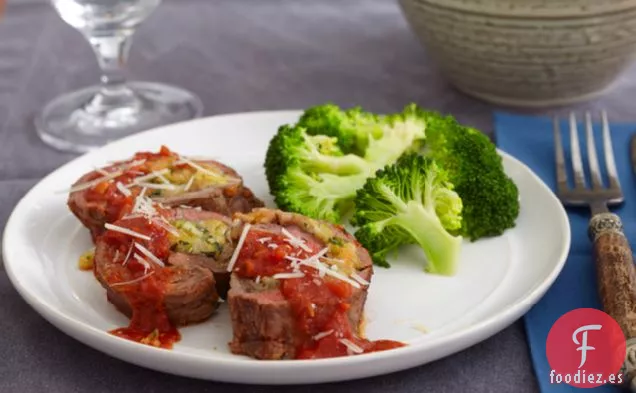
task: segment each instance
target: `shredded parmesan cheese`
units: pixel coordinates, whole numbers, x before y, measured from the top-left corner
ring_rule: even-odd
[[[132,195],[132,192],[128,189],[120,182],[116,182],[116,186],[118,190],[119,191],[125,196],[127,197]]]
[[[141,192],[138,195],[135,200],[135,203],[132,209],[132,212],[137,212],[139,208],[139,206],[143,201],[145,194],[147,190],[146,188],[142,188]]]
[[[232,271],[235,264],[237,260],[244,242],[247,235],[251,227],[250,223],[246,223],[243,228],[243,230],[239,239],[236,247],[229,263],[228,264],[227,271],[230,272]]]
[[[141,214],[140,214],[134,213],[136,214],[128,214],[123,217],[122,216],[122,220],[128,220],[136,218],[145,217]]]
[[[104,225],[106,229],[118,232],[125,234],[145,240],[152,240],[149,236],[133,231],[129,229],[108,223]]]
[[[180,234],[177,230],[177,229],[172,226],[164,217],[160,216],[159,215],[159,219],[154,219],[153,222],[164,229],[169,232],[173,235],[175,236],[179,236]]]
[[[153,254],[146,248],[140,244],[139,243],[135,243],[135,247],[143,254],[158,265],[165,268],[165,264],[157,257]]]
[[[322,257],[327,253],[328,249],[329,248],[323,248],[315,254],[308,257],[304,259],[300,260],[302,264],[305,264],[309,266],[313,263],[317,263],[321,265],[322,265],[319,260]],[[321,266],[326,269],[325,265]]]
[[[278,245],[274,243],[271,243],[267,245],[268,248],[273,249],[277,249],[278,247]]]
[[[141,160],[137,160],[130,163],[126,164],[119,165],[115,171],[110,173],[97,167],[96,171],[104,176],[100,178],[81,184],[72,187],[67,191],[71,193],[90,188],[102,182],[111,180],[123,174],[127,169],[143,164],[147,160],[143,159]]]
[[[365,286],[366,286],[370,285],[369,281],[368,281],[359,275],[355,272],[352,272],[350,276],[356,281],[361,284]]]
[[[146,159],[139,159],[141,160],[136,160],[129,163],[124,163],[118,166],[118,169],[125,170],[130,169],[130,168],[144,164],[146,161]],[[113,163],[117,163],[119,162],[115,162]]]
[[[325,269],[325,274],[341,280],[348,283],[356,288],[361,288],[360,284],[357,282],[352,280],[345,276],[340,273],[331,270]]]
[[[68,192],[72,193],[90,188],[102,182],[110,180],[115,178],[119,176],[124,172],[120,171],[116,171],[107,175],[91,181],[74,186],[69,189]]]
[[[302,259],[297,258],[289,256],[285,256],[284,259],[288,260],[291,262],[290,266],[291,266],[293,270],[298,270],[298,267],[299,265],[302,261]]]
[[[333,334],[334,330],[332,329],[327,331],[321,332],[312,337],[314,341],[318,341],[325,337],[329,336],[329,335]]]
[[[297,248],[301,247],[304,251],[308,252],[313,251],[305,244],[304,240],[301,239],[297,237],[290,233],[287,229],[283,227],[280,231],[289,239],[285,239],[285,241],[289,243],[292,247]]]
[[[273,275],[272,278],[277,279],[286,279],[301,278],[305,276],[305,274],[301,272],[293,272],[289,273],[278,273]]]
[[[321,263],[320,264],[319,258],[323,256],[328,250],[328,248],[324,248],[318,252],[318,253],[307,258],[303,260],[299,260],[296,264],[302,264],[317,269],[319,273],[319,277],[323,278],[329,269]]]
[[[110,287],[127,285],[142,281],[143,280],[152,275],[156,272],[152,271],[150,273],[146,274],[145,275],[133,280],[127,281],[111,284],[110,285],[112,286]]]
[[[261,276],[257,276],[255,279],[255,283],[258,284],[259,284],[261,280]]]
[[[182,164],[184,163],[190,166],[198,171],[202,172],[210,176],[216,177],[220,177],[219,174],[208,169],[207,169],[200,165],[184,157],[181,157],[179,161],[175,164]]]
[[[263,237],[256,240],[260,243],[263,244],[267,242],[272,240],[272,238],[270,237]]]
[[[355,353],[355,354],[359,354],[364,352],[364,350],[360,347],[346,338],[341,338],[343,339],[339,339],[340,343],[341,343],[347,347],[347,350],[348,354]]]
[[[158,177],[164,184],[173,184],[162,174],[158,174],[157,178]]]
[[[189,179],[184,188],[184,191],[188,191],[191,187],[194,181],[195,175],[192,175]]]
[[[171,184],[160,184],[141,182],[137,182],[136,185],[144,187],[149,189],[168,190],[175,190],[176,188],[177,187]]]
[[[163,169],[158,171],[154,171],[146,175],[141,176],[133,179],[131,183],[126,186],[128,187],[132,187],[136,185],[139,185],[140,182],[145,182],[145,181],[154,179],[170,172],[169,168],[165,168]]]
[[[357,282],[336,271],[332,270],[324,264],[320,262],[320,258],[328,251],[328,248],[324,248],[317,253],[301,261],[300,264],[311,267],[319,271],[319,276],[322,277],[328,275],[341,280],[348,283],[353,286],[357,288],[361,288],[360,284]]]
[[[145,217],[149,219],[153,218],[153,217],[157,216],[157,212],[154,206],[153,201],[149,198],[144,196],[146,188],[142,188],[142,193],[138,195],[135,201],[135,205],[133,207],[132,214],[140,214]]]
[[[141,264],[144,266],[144,273],[145,273],[150,269],[150,265],[143,257],[138,254],[134,254],[134,258]]]
[[[126,255],[122,263],[122,264],[124,267],[127,263],[132,253],[134,246],[135,242],[132,242]]]

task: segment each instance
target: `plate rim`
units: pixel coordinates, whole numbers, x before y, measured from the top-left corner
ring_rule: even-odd
[[[261,372],[274,371],[283,364],[292,370],[330,368],[344,366],[363,366],[380,360],[386,365],[397,364],[394,368],[388,367],[381,372],[358,372],[361,376],[350,378],[319,378],[320,382],[334,382],[361,378],[366,376],[381,375],[414,367],[434,360],[418,362],[417,355],[433,346],[452,346],[453,342],[461,343],[457,348],[437,358],[442,359],[485,340],[501,331],[521,317],[545,295],[562,271],[571,247],[571,230],[566,211],[550,187],[527,165],[515,157],[498,148],[499,154],[526,172],[539,187],[543,188],[560,208],[559,221],[564,230],[564,240],[558,259],[545,279],[534,283],[522,298],[491,316],[430,341],[426,341],[391,351],[373,353],[358,357],[317,359],[310,362],[303,360],[289,360],[267,361],[229,357],[221,359],[212,359],[204,354],[172,352],[111,337],[105,332],[87,323],[74,319],[50,303],[43,300],[22,284],[20,278],[12,266],[14,257],[7,246],[12,237],[17,235],[18,215],[39,185],[51,177],[91,155],[137,138],[143,139],[151,134],[161,132],[167,129],[189,126],[225,118],[252,116],[298,116],[303,110],[287,109],[234,112],[208,116],[151,129],[120,139],[102,147],[80,155],[52,170],[29,189],[14,207],[7,221],[2,238],[2,254],[6,273],[17,292],[34,310],[61,331],[91,348],[128,363],[166,373],[194,378],[236,383],[254,383],[233,378],[203,377],[170,370],[165,367],[150,366],[139,360],[143,358],[150,359],[186,360],[206,363],[229,368],[237,367],[258,368]],[[123,349],[125,353],[136,352],[138,359],[120,355],[106,348],[110,345],[112,349]],[[264,385],[284,385],[297,383],[291,380],[273,383],[257,382]],[[406,365],[391,360],[409,359]]]

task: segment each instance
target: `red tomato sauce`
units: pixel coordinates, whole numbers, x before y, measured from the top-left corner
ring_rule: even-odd
[[[125,295],[130,304],[133,311],[131,320],[128,327],[120,328],[114,330],[109,333],[127,339],[149,345],[168,349],[172,348],[173,344],[180,340],[180,334],[169,320],[164,306],[163,297],[164,289],[166,278],[159,274],[155,274],[139,282],[138,286],[132,290],[125,293]]]
[[[281,279],[280,284],[281,293],[290,304],[294,313],[299,337],[296,354],[296,359],[312,359],[345,356],[350,355],[350,349],[340,341],[345,338],[366,353],[402,347],[403,343],[388,340],[370,341],[360,337],[357,326],[353,327],[348,315],[352,300],[353,288],[349,283],[329,276],[320,277],[318,270],[308,266],[300,265],[299,269],[305,276],[301,278]],[[318,252],[324,245],[316,243],[305,242],[311,252],[301,251],[289,244],[287,237],[252,229],[246,237],[234,270],[241,277],[252,278],[259,276],[271,276],[278,273],[293,272],[292,264],[295,258],[304,259]],[[323,335],[320,339],[313,339],[317,335]]]
[[[142,163],[128,168],[120,175],[113,179],[104,181],[84,191],[84,196],[88,202],[103,202],[103,206],[104,210],[103,214],[107,222],[114,222],[130,212],[134,204],[134,201],[139,192],[132,187],[130,196],[126,196],[119,191],[116,184],[118,182],[124,185],[131,183],[134,178],[145,175],[151,172],[151,165],[152,161],[168,157],[179,157],[176,153],[171,152],[167,147],[162,146],[159,152],[139,152],[131,159],[103,169],[108,173],[116,172],[122,166],[129,165],[135,161],[146,160]],[[96,172],[86,181],[91,181],[104,177],[104,174]]]
[[[164,300],[165,288],[171,277],[170,270],[157,265],[147,259],[150,269],[132,257],[125,258],[132,246],[133,241],[142,245],[160,259],[165,260],[170,252],[170,245],[167,230],[142,217],[117,221],[116,225],[150,237],[150,241],[134,238],[129,235],[114,231],[107,231],[102,238],[111,246],[113,254],[119,254],[118,260],[113,262],[122,266],[108,270],[109,274],[105,279],[111,285],[125,281],[131,281],[147,276],[141,280],[117,287],[117,291],[127,299],[132,309],[132,316],[128,327],[111,330],[111,334],[134,341],[162,348],[172,348],[173,344],[180,340],[180,335],[176,327],[172,325],[168,317]]]

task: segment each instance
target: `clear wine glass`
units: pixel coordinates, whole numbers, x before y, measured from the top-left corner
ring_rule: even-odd
[[[38,133],[45,142],[58,149],[77,152],[86,152],[120,138],[149,128],[199,117],[203,111],[201,101],[192,93],[177,87],[156,83],[126,81],[125,68],[133,34],[142,21],[156,9],[162,0],[51,0],[54,7],[64,21],[82,33],[91,45],[97,57],[102,73],[101,84],[63,95],[54,99],[37,115],[35,122]]]

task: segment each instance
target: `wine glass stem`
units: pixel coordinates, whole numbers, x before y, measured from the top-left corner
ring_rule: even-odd
[[[89,112],[102,115],[113,110],[122,111],[136,111],[140,104],[139,99],[131,89],[126,86],[126,74],[125,70],[132,41],[131,34],[126,34],[117,33],[107,36],[89,36],[88,39],[96,55],[102,73],[101,80],[101,87],[100,91],[87,105],[85,109]]]

